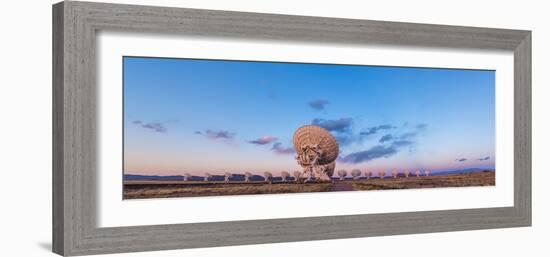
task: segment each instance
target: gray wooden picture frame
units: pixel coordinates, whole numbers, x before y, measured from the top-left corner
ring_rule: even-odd
[[[53,5],[53,252],[63,255],[79,255],[252,244],[435,232],[530,226],[531,222],[531,31],[435,25],[313,17],[159,7],[66,1]],[[514,51],[514,206],[510,207],[357,215],[220,222],[101,228],[96,225],[97,150],[96,145],[96,33],[101,30],[161,33],[200,36],[229,37],[246,39],[359,44],[375,44]]]

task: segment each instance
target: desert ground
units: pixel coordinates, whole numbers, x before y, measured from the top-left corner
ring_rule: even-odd
[[[177,197],[213,196],[291,193],[350,191],[381,190],[404,189],[455,187],[484,186],[495,186],[495,171],[484,171],[474,173],[456,174],[424,176],[419,177],[413,176],[407,178],[402,176],[397,178],[387,177],[381,179],[377,177],[368,179],[363,178],[356,180],[351,179],[341,180],[334,180],[331,182],[322,182],[306,183],[302,184],[293,182],[274,182],[270,184],[266,182],[248,182],[232,181],[228,182],[214,181],[133,181],[129,180],[124,182],[124,199],[170,198]]]

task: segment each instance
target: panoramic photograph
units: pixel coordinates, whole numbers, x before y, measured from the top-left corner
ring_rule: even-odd
[[[250,61],[145,57],[124,56],[123,61],[123,199],[142,199],[184,197],[384,190],[495,186],[495,71],[460,69]]]

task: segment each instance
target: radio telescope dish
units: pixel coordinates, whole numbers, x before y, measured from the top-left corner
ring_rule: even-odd
[[[336,165],[335,161],[334,161],[326,165],[325,166],[325,170],[324,172],[330,177],[332,177],[334,173],[335,167],[335,163]]]
[[[335,161],[339,153],[339,147],[336,138],[325,129],[315,125],[306,125],[297,129],[293,137],[293,143],[297,153],[297,161],[304,169],[303,176],[308,178],[307,180],[315,179],[316,180],[330,181],[330,177],[335,169]]]
[[[296,130],[293,137],[293,143],[295,148],[298,153],[302,152],[302,149],[310,147],[311,148],[316,148],[321,151],[321,155],[318,161],[317,165],[325,165],[335,161],[339,153],[339,147],[336,139],[330,132],[323,128],[315,125],[307,125],[301,127]]]

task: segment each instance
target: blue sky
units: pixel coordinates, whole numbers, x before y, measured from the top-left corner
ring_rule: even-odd
[[[124,57],[124,169],[126,173],[159,175],[191,173],[195,174],[251,171],[260,173],[299,170],[291,144],[293,132],[302,125],[316,124],[326,128],[339,139],[340,153],[336,169],[398,170],[413,169],[443,170],[474,167],[494,168],[495,124],[495,104],[494,71],[391,67],[206,60]]]

